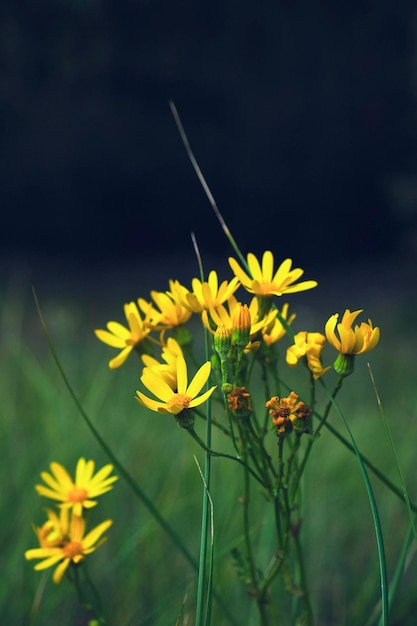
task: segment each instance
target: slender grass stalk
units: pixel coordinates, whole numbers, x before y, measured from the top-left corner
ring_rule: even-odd
[[[194,456],[195,461],[206,491],[207,497],[210,507],[210,557],[206,575],[207,581],[207,588],[212,589],[213,572],[214,556],[214,507],[212,499],[202,471],[199,465],[197,458]],[[211,612],[211,593],[207,593],[205,612],[205,623],[209,623]]]
[[[206,418],[206,439],[204,451],[205,455],[204,459],[203,494],[201,524],[198,578],[197,593],[196,616],[196,626],[209,626],[210,622],[211,608],[211,602],[212,580],[207,574],[207,552],[209,521],[209,516],[211,469],[211,456],[208,451],[211,447],[212,430],[211,417],[211,399],[207,401]],[[200,277],[202,283],[204,280],[204,271],[201,257],[194,233],[192,233],[192,239],[200,272]],[[205,359],[209,360],[208,338],[206,328],[204,331]],[[208,389],[209,385],[207,380],[206,388]],[[209,570],[212,571],[212,564]],[[213,552],[210,557],[213,558]]]
[[[379,515],[373,490],[363,461],[352,432],[345,417],[339,407],[337,403],[328,390],[322,379],[319,379],[322,386],[325,392],[345,426],[351,440],[360,468],[363,477],[369,500],[373,519],[377,545],[380,574],[381,598],[381,617],[380,626],[387,626],[388,622],[388,593],[387,576],[385,552],[382,532]]]
[[[382,404],[370,364],[368,362],[368,367],[371,379],[375,392],[380,413],[386,432],[395,461],[401,485],[403,497],[406,505],[411,527],[413,531],[414,538],[417,544],[417,533],[415,521],[407,488],[399,459],[392,436],[391,432]]]
[[[169,101],[169,105],[176,124],[185,148],[188,157],[208,199],[216,215],[227,238],[241,261],[246,268],[248,268],[247,263],[240,250],[218,208],[215,200],[197,162],[190,145],[186,134],[176,107],[173,101]]]

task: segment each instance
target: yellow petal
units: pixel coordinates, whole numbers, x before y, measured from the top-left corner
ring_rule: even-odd
[[[127,359],[129,355],[133,348],[133,345],[129,345],[124,348],[118,355],[109,361],[109,368],[111,369],[115,369],[121,366]]]
[[[121,348],[125,346],[125,339],[116,336],[109,332],[105,330],[98,329],[94,331],[99,340],[106,344],[116,348]]]
[[[187,386],[188,382],[187,371],[187,365],[184,357],[180,356],[177,359],[177,392],[181,394],[186,394]]]
[[[208,360],[206,363],[202,365],[193,378],[189,386],[183,393],[189,397],[194,398],[200,391],[203,387],[207,381],[210,375],[211,369],[211,364]]]

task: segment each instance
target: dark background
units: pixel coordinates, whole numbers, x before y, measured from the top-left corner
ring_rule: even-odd
[[[2,0],[0,11],[1,79],[0,205],[3,209],[0,242],[3,254],[45,254],[92,266],[106,262],[130,262],[157,255],[192,254],[190,232],[194,230],[203,252],[222,255],[230,250],[185,153],[167,101],[175,101],[195,154],[225,218],[244,253],[272,248],[280,259],[290,255],[297,264],[331,265],[342,260],[414,260],[417,243],[417,77],[417,12],[414,1],[339,2],[311,0],[218,1],[130,0],[38,0],[26,3]]]

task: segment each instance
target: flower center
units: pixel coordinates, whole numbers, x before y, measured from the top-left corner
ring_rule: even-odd
[[[76,556],[78,555],[82,555],[83,551],[83,547],[81,543],[74,541],[69,541],[62,549],[62,553],[63,553],[65,557],[72,559]]]
[[[88,494],[87,489],[74,486],[70,491],[69,491],[67,496],[69,501],[73,503],[81,503],[88,498]]]
[[[175,414],[179,413],[182,409],[187,409],[192,399],[193,398],[181,393],[176,393],[168,400],[167,404],[168,410],[172,409]]]

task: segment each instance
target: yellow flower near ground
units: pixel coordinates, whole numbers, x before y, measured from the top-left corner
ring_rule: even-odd
[[[193,378],[189,385],[186,362],[183,356],[178,356],[176,362],[176,384],[174,388],[170,386],[161,373],[151,368],[145,368],[141,377],[143,385],[159,400],[152,399],[137,390],[137,401],[144,406],[155,412],[177,415],[185,409],[190,409],[200,405],[208,399],[217,386],[212,387],[199,396],[198,395],[210,376],[211,370],[211,363],[208,361],[202,365]]]
[[[375,348],[379,341],[380,335],[380,329],[377,327],[373,327],[371,320],[367,323],[363,322],[352,329],[353,324],[357,317],[364,310],[359,310],[352,312],[347,308],[341,322],[337,323],[340,314],[335,314],[330,317],[325,326],[325,332],[328,342],[337,350],[342,354],[349,355],[355,355],[367,352]],[[336,328],[339,336],[336,335]]]
[[[94,331],[99,340],[112,347],[117,348],[122,348],[122,351],[114,358],[109,361],[109,367],[112,369],[119,367],[124,363],[133,349],[148,336],[152,329],[152,325],[150,324],[148,319],[143,320],[140,314],[137,305],[133,302],[124,305],[124,311],[126,319],[128,323],[128,329],[118,322],[112,321],[108,322],[107,327],[108,330],[97,329]]]
[[[75,514],[81,516],[83,508],[91,508],[97,504],[96,497],[105,493],[113,488],[112,485],[118,478],[117,476],[109,476],[113,469],[113,465],[108,464],[103,467],[94,475],[95,462],[91,460],[87,461],[83,458],[80,458],[77,463],[75,475],[75,481],[73,481],[65,468],[58,463],[54,462],[50,464],[51,473],[45,472],[41,472],[41,477],[47,486],[43,485],[36,485],[35,488],[40,495],[59,501],[62,508],[72,508]]]
[[[250,252],[247,256],[247,260],[249,269],[249,274],[241,268],[239,264],[234,258],[230,257],[229,262],[232,270],[243,286],[249,293],[253,293],[258,296],[268,297],[273,295],[280,296],[286,293],[293,293],[307,290],[317,286],[317,282],[312,280],[302,282],[294,284],[303,274],[303,270],[299,268],[291,269],[292,263],[292,259],[285,259],[274,274],[274,257],[272,252],[268,250],[264,252],[262,259],[262,267],[254,254]]]
[[[43,559],[34,566],[34,570],[43,570],[57,565],[53,575],[54,584],[60,584],[64,574],[71,562],[77,564],[84,560],[85,556],[95,551],[106,539],[101,537],[111,525],[113,520],[107,520],[98,525],[85,535],[86,520],[72,512],[70,519],[67,510],[62,509],[59,519],[56,515],[52,522],[50,517],[47,523],[51,522],[51,531],[48,536],[48,528],[37,529],[37,533],[41,547],[27,550],[24,557],[28,560]]]

